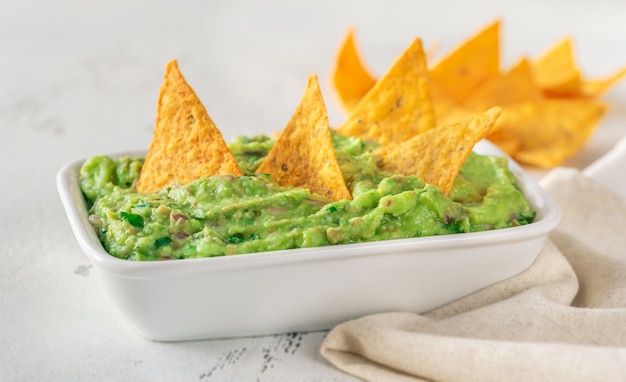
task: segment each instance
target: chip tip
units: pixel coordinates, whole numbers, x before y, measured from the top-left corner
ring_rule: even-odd
[[[316,73],[311,73],[307,78],[307,86],[308,86],[313,83],[319,83],[319,79]]]
[[[486,111],[487,114],[495,118],[497,118],[502,112],[502,107],[498,106],[493,106]]]
[[[167,63],[166,68],[167,71],[172,70],[170,69],[174,68],[178,69],[178,63],[177,59],[172,59]]]
[[[355,37],[356,33],[356,29],[354,25],[348,25],[348,26],[345,33],[345,40],[353,40]]]
[[[417,47],[422,47],[419,49],[423,49],[423,42],[421,38],[417,37],[412,40],[411,44],[407,50],[411,50],[416,48]]]

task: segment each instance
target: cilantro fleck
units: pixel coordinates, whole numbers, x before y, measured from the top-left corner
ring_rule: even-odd
[[[169,237],[162,237],[155,240],[154,245],[155,248],[159,248],[170,244],[172,241],[173,240]]]
[[[142,228],[144,227],[144,221],[142,217],[140,215],[132,213],[121,211],[120,213],[120,217],[135,227]]]
[[[228,241],[232,244],[238,244],[244,241],[244,239],[243,234],[239,233],[236,233],[229,237]]]

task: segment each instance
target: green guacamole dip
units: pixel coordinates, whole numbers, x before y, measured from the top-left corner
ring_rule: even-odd
[[[374,143],[334,134],[333,139],[337,157],[353,199],[334,202],[305,189],[281,187],[268,176],[253,174],[276,141],[265,136],[236,138],[229,146],[244,174],[240,177],[220,176],[200,179],[183,186],[170,186],[157,193],[144,194],[136,192],[134,185],[143,165],[143,158],[114,158],[99,156],[88,159],[81,168],[79,181],[89,209],[89,218],[105,249],[112,255],[127,260],[155,260],[209,257],[297,248],[490,230],[523,225],[533,221],[535,213],[524,198],[504,158],[472,154],[463,166],[448,196],[443,195],[438,189],[413,176],[405,176],[381,171],[377,166],[377,157],[372,153],[378,146]]]

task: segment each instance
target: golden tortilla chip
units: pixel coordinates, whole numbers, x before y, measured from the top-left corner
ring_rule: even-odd
[[[255,173],[269,173],[276,182],[283,186],[301,187],[308,188],[313,193],[325,196],[333,200],[352,199],[351,195],[347,187],[334,150],[325,104],[319,86],[317,76],[313,75],[308,77],[307,87],[303,97],[294,114],[263,162]]]
[[[478,111],[483,111],[494,106],[503,106],[526,101],[538,101],[543,97],[542,92],[534,83],[530,62],[526,59],[522,59],[507,72],[497,77],[491,78],[472,91],[463,106],[474,109]]]
[[[439,187],[444,194],[448,194],[462,165],[470,154],[475,144],[487,135],[500,113],[500,108],[494,107],[484,113],[464,121],[431,129],[405,142],[382,147],[378,152],[381,168],[390,171],[407,175],[414,175],[421,179],[425,182]]]
[[[553,47],[541,57],[533,63],[533,73],[537,84],[543,91],[547,97],[580,96],[581,92],[581,73],[575,63],[571,38],[565,38]]]
[[[349,112],[353,110],[361,99],[374,85],[376,80],[365,67],[356,47],[354,33],[354,29],[350,28],[337,56],[333,73],[332,81],[337,94],[344,108]]]
[[[488,138],[500,146],[498,140],[504,137],[510,141],[518,140],[519,144],[512,156],[516,160],[525,164],[548,168],[557,166],[580,150],[593,133],[606,109],[606,105],[597,101],[586,99],[547,99],[537,102],[525,102],[504,108],[494,131],[494,137],[490,134]]]
[[[620,80],[626,77],[626,68],[623,68],[612,75],[606,78],[601,79],[597,80],[591,80],[583,81],[581,85],[581,92],[583,96],[588,97],[596,97],[601,95],[606,92],[609,88]]]
[[[510,132],[505,129],[498,129],[495,125],[490,132],[485,138],[490,141],[497,146],[501,150],[509,156],[513,158],[519,150],[522,145],[522,143],[519,137],[510,134]],[[508,109],[504,108],[501,115],[505,113]],[[502,116],[496,121],[496,125],[497,125]]]
[[[474,89],[484,82],[500,75],[500,53],[499,49],[500,41],[499,35],[500,21],[495,21],[465,42],[436,64],[430,71],[433,94],[446,98],[458,104],[463,103]]]
[[[524,132],[524,127],[527,121],[538,118],[538,106],[539,102],[528,101],[514,104],[502,108],[500,116],[489,133],[486,138],[493,143],[510,156],[514,158],[517,153],[521,148],[528,137]]]
[[[445,98],[433,94],[433,101],[435,113],[435,117],[438,126],[442,126],[457,122],[469,118],[477,114],[477,109],[463,106],[464,105],[459,105]],[[481,112],[487,109],[478,111]]]
[[[156,192],[174,181],[184,185],[196,179],[222,174],[243,175],[222,136],[193,90],[187,83],[179,70],[177,60],[167,63],[163,84],[160,91],[157,109],[157,116],[152,141],[137,182],[138,192]]]
[[[415,39],[409,47],[399,58],[390,69],[361,100],[347,120],[338,130],[340,134],[376,141],[382,144],[397,143],[402,142],[435,126],[434,111],[430,91],[430,85],[425,54],[420,39]]]
[[[542,89],[546,96],[553,98],[574,97],[587,97],[591,98],[599,96],[605,92],[614,84],[624,77],[626,77],[626,68],[623,68],[612,75],[605,78],[594,80],[585,80],[579,68],[576,66],[572,40],[569,38],[565,38],[553,47],[533,64],[533,72],[537,83]]]

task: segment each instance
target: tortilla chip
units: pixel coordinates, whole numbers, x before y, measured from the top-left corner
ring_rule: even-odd
[[[472,91],[463,106],[477,110],[482,111],[494,106],[503,106],[526,101],[538,101],[543,97],[542,92],[534,83],[530,62],[526,59],[522,59],[507,72],[497,77],[491,78]]]
[[[282,186],[301,187],[308,188],[313,193],[325,196],[333,200],[352,199],[335,155],[326,109],[319,85],[317,75],[311,75],[308,79],[306,90],[299,106],[269,153],[255,173],[269,173],[274,180]]]
[[[490,141],[494,144],[501,150],[509,156],[513,158],[517,153],[522,145],[520,137],[513,135],[511,135],[509,131],[505,129],[498,129],[495,125],[490,132],[485,138]],[[496,122],[496,126],[502,117],[502,115]],[[501,115],[505,113],[507,109],[505,108]]]
[[[347,120],[338,130],[340,134],[376,141],[382,144],[397,143],[402,142],[435,126],[435,116],[430,91],[430,84],[425,56],[421,40],[415,39],[409,47],[400,57],[388,71],[361,100]]]
[[[539,110],[538,106],[539,102],[526,101],[506,106],[502,108],[500,116],[489,133],[486,138],[493,143],[510,156],[514,158],[517,153],[523,146],[525,141],[529,139],[528,135],[526,134],[525,127],[529,120],[534,120],[539,118]]]
[[[444,194],[448,194],[462,165],[470,154],[475,144],[487,135],[500,113],[500,108],[494,107],[484,113],[464,121],[431,129],[405,142],[382,147],[378,152],[381,168],[390,171],[407,175],[415,175],[425,182],[439,187]]]
[[[546,96],[551,97],[578,96],[581,94],[581,73],[575,63],[571,38],[565,38],[553,47],[541,57],[533,63],[533,73],[536,83],[543,91]]]
[[[462,105],[458,105],[447,99],[433,94],[433,101],[435,113],[435,117],[438,126],[442,126],[461,121],[476,115],[478,109],[466,107]],[[478,111],[481,112],[487,109]]]
[[[376,80],[365,67],[356,47],[354,33],[354,29],[350,28],[337,56],[332,78],[334,87],[345,110],[349,112],[353,110],[366,93],[374,86]]]
[[[583,81],[581,85],[581,92],[583,96],[588,97],[596,97],[601,95],[607,91],[610,87],[626,76],[626,68],[621,69],[609,77],[597,80],[591,80]]]
[[[496,21],[465,42],[458,48],[445,57],[434,66],[430,72],[432,83],[433,94],[439,94],[443,97],[459,104],[466,100],[470,93],[477,87],[484,82],[499,75],[500,71],[500,54],[499,50],[500,40],[499,35],[500,21]]]
[[[513,140],[517,139],[520,143],[513,155],[514,159],[525,164],[547,168],[556,167],[580,150],[595,130],[601,118],[606,111],[606,105],[597,101],[586,99],[547,99],[539,102],[527,102],[509,106],[504,109],[497,123],[495,133]],[[488,139],[492,140],[497,144],[497,135],[495,139],[490,135]]]
[[[179,70],[177,60],[167,63],[163,84],[161,88],[157,108],[157,116],[152,141],[137,182],[137,190],[142,193],[157,191],[174,181],[184,184],[203,177],[224,174],[243,175],[222,136],[193,90],[187,83]]]

